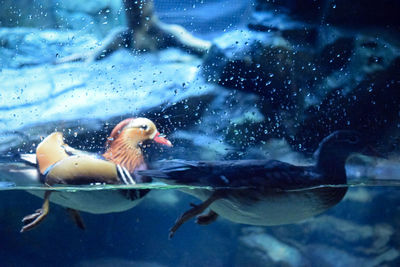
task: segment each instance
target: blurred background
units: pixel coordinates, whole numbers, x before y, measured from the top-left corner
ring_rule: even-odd
[[[178,158],[210,160],[221,159],[277,159],[296,164],[312,162],[312,155],[322,138],[339,129],[353,129],[369,136],[377,152],[385,155],[387,160],[353,159],[347,170],[353,180],[368,177],[399,179],[400,121],[400,22],[398,18],[400,2],[393,0],[376,1],[368,0],[280,0],[228,1],[196,0],[174,1],[138,1],[145,7],[154,5],[154,13],[144,16],[144,21],[179,25],[193,37],[210,45],[199,51],[194,40],[185,45],[170,41],[170,35],[153,35],[151,31],[144,34],[144,44],[138,49],[130,18],[126,10],[127,1],[117,0],[60,1],[56,0],[0,0],[0,152],[4,155],[34,152],[41,138],[56,130],[64,132],[67,143],[74,147],[94,152],[102,150],[107,136],[119,120],[134,116],[145,116],[152,119],[174,145],[174,149],[164,150],[153,146],[148,152],[150,161],[167,158]],[[52,213],[38,229],[20,235],[21,218],[41,205],[41,200],[23,191],[3,189],[0,193],[0,259],[3,266],[115,266],[353,266],[399,266],[400,193],[397,186],[373,187],[351,187],[343,201],[326,213],[301,223],[287,226],[259,227],[235,224],[220,218],[210,226],[199,226],[191,222],[184,225],[172,240],[168,240],[168,231],[178,215],[189,207],[189,203],[199,201],[176,190],[153,190],[140,205],[126,212],[102,215],[82,214],[87,226],[87,231],[77,230],[61,206],[51,205]],[[132,38],[128,40],[115,29],[128,26]]]

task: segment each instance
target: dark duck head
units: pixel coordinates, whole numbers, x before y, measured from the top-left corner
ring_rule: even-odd
[[[366,144],[366,140],[361,135],[361,134],[355,131],[345,130],[339,130],[341,131],[336,131],[326,137],[320,142],[319,146],[314,155],[317,161],[316,166],[317,170],[323,174],[327,179],[331,178],[334,184],[346,183],[345,163],[347,159],[351,154],[365,152]]]

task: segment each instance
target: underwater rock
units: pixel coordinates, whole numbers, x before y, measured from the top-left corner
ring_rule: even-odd
[[[240,240],[243,244],[247,250],[253,251],[253,257],[258,258],[263,262],[260,266],[272,265],[285,266],[291,266],[295,267],[300,266],[307,266],[306,262],[303,256],[299,250],[294,247],[287,244],[266,233],[264,229],[260,227],[247,227],[242,229],[243,234],[240,236]]]
[[[254,31],[268,33],[277,33],[286,40],[298,46],[304,47],[316,45],[318,40],[318,36],[319,26],[311,24],[292,19],[291,17],[284,12],[281,13],[277,13],[272,10],[261,11],[253,12],[250,20],[248,24],[249,29]]]
[[[98,258],[93,260],[82,261],[72,266],[77,267],[89,267],[93,266],[104,267],[125,266],[129,267],[130,266],[135,267],[133,266],[148,267],[165,267],[166,265],[161,264],[154,262],[133,260],[121,258]]]
[[[393,140],[396,140],[398,132],[393,130],[397,128],[400,122],[400,96],[398,93],[400,89],[400,57],[395,57],[389,66],[383,70],[378,70],[367,74],[353,86],[349,87],[345,86],[337,88],[329,93],[321,102],[307,109],[304,120],[299,128],[297,135],[297,139],[304,140],[304,144],[312,150],[318,146],[315,143],[319,138],[311,133],[316,131],[323,136],[335,130],[340,129],[349,128],[357,130],[370,137],[370,143],[377,143],[385,152],[398,151],[399,147]]]
[[[99,11],[111,8],[112,7],[121,7],[121,5],[119,1],[111,0],[98,0],[90,1],[86,3],[82,3],[81,1],[77,0],[57,0],[58,4],[57,6],[58,8],[67,10],[73,12],[81,12],[94,15],[95,14],[99,13]]]
[[[3,8],[0,9],[0,28],[7,27],[33,27],[50,28],[55,26],[54,17],[54,0],[35,0],[37,1],[25,0],[18,1],[10,0],[2,0],[1,4]]]
[[[362,257],[356,254],[349,253],[348,250],[342,249],[335,247],[327,246],[323,244],[313,244],[308,246],[304,246],[304,249],[309,257],[314,262],[319,264],[314,266],[329,266],[342,267],[353,266],[357,265],[369,267],[386,266],[395,266],[397,265],[393,262],[397,260],[400,255],[400,252],[394,248],[384,251],[375,257]]]
[[[269,4],[253,13],[253,18],[246,29],[228,32],[215,39],[213,44],[202,65],[202,72],[205,79],[231,89],[254,93],[260,96],[259,106],[265,119],[259,132],[267,130],[267,137],[286,138],[297,150],[311,152],[315,150],[321,138],[336,130],[349,128],[357,130],[371,136],[371,143],[377,144],[387,151],[395,151],[400,148],[392,140],[398,135],[399,111],[399,97],[400,75],[398,63],[399,51],[398,43],[390,38],[375,38],[375,31],[366,29],[358,31],[312,24],[298,19],[288,13],[276,13]],[[274,5],[286,4],[293,1],[276,1]],[[368,116],[361,115],[365,110],[369,110]],[[393,96],[389,102],[384,96]],[[255,143],[261,141],[257,136]]]
[[[108,31],[117,26],[122,24],[121,21],[123,20],[121,12],[122,6],[121,1],[115,0],[97,0],[84,2],[80,1],[59,0],[55,1],[50,0],[20,1],[14,1],[6,0],[1,3],[6,8],[0,9],[0,27],[32,27],[44,29],[62,29],[77,30],[84,33],[90,33],[95,34],[100,37],[105,35]]]
[[[223,86],[248,92],[252,92],[262,96],[264,101],[271,110],[291,108],[296,104],[296,100],[301,94],[292,85],[303,84],[310,80],[314,79],[315,67],[313,64],[309,64],[313,59],[313,55],[305,51],[295,51],[288,42],[283,38],[271,33],[263,33],[245,30],[229,32],[214,40],[214,44],[205,59],[202,67],[203,75],[208,81],[215,82]]]
[[[363,251],[362,245],[363,243],[368,244],[368,248],[372,243],[378,247],[373,248],[377,251],[385,247],[390,240],[390,237],[394,234],[394,230],[388,225],[362,225],[342,219],[337,218],[327,215],[323,215],[309,221],[302,226],[308,227],[308,231],[311,231],[312,235],[319,235],[323,233],[327,239],[326,243],[330,243],[337,246],[340,243],[348,245],[354,243],[353,249],[359,251]],[[358,247],[357,248],[357,244],[362,246]]]
[[[374,228],[368,225],[357,225],[344,220],[339,220],[329,216],[322,216],[308,222],[297,225],[279,226],[278,228],[291,231],[286,235],[283,231],[279,231],[274,227],[267,229],[259,227],[246,227],[242,228],[242,234],[239,238],[243,247],[241,250],[242,257],[237,260],[244,262],[253,266],[325,266],[352,266],[357,265],[373,267],[388,264],[387,266],[396,266],[395,262],[399,259],[400,251],[392,247],[389,239],[395,232],[387,225],[379,225]]]
[[[70,54],[92,49],[97,46],[98,40],[92,35],[87,34],[82,35],[78,32],[71,31],[69,32],[65,32],[53,30],[43,30],[28,28],[0,28],[0,70],[5,69],[18,69],[23,67],[39,65],[40,64],[48,64],[54,62],[56,58],[65,56]]]
[[[249,147],[246,153],[246,157],[250,159],[263,159],[278,160],[295,165],[313,165],[312,159],[306,157],[302,154],[293,150],[289,143],[285,139],[281,138],[282,139],[275,139],[273,138],[265,142],[263,141],[261,146],[255,146]]]
[[[11,52],[3,54],[5,58],[0,78],[0,83],[8,89],[0,94],[0,151],[33,151],[40,138],[55,130],[63,131],[68,142],[73,146],[92,151],[101,150],[111,127],[123,117],[134,116],[146,116],[155,120],[161,131],[172,135],[175,148],[166,154],[176,157],[185,157],[189,148],[193,148],[192,156],[196,159],[239,157],[235,152],[254,143],[241,138],[245,132],[255,132],[263,118],[259,109],[254,103],[259,99],[256,95],[230,91],[217,85],[208,83],[198,74],[202,60],[176,49],[167,49],[155,54],[134,54],[122,48],[103,60],[90,64],[75,62],[58,65],[47,64],[58,54],[73,54],[96,45],[96,39],[91,35],[81,35],[67,34],[57,31],[40,31],[32,29],[2,29],[3,49]],[[40,47],[28,56],[31,50],[24,47]],[[237,137],[228,144],[225,140],[233,135]],[[255,140],[255,136],[246,136]]]
[[[309,22],[313,22],[320,18],[321,8],[321,3],[325,0],[303,0],[299,1],[285,0],[277,0],[273,1],[263,0],[257,0],[255,8],[258,11],[268,11],[273,10],[275,14],[280,14],[284,13],[288,14],[297,18],[304,18],[305,21]]]
[[[333,247],[341,247],[346,249],[349,254],[355,254],[367,258],[377,257],[391,246],[391,243],[396,240],[396,233],[392,226],[387,223],[391,222],[385,218],[382,222],[369,222],[368,217],[362,216],[369,212],[364,211],[359,213],[351,214],[351,221],[345,219],[349,210],[353,211],[357,208],[346,204],[345,210],[347,213],[341,215],[340,218],[329,215],[318,216],[299,224],[275,227],[270,229],[271,234],[278,236],[284,240],[300,240],[301,244],[311,244],[322,243],[326,246]],[[310,254],[309,252],[301,251],[308,255]],[[364,224],[367,220],[368,224]]]
[[[294,50],[286,40],[274,33],[263,33],[246,30],[229,32],[214,40],[214,44],[204,60],[202,67],[202,73],[207,81],[217,83],[225,87],[250,93],[255,93],[260,97],[256,104],[265,120],[258,124],[258,130],[251,136],[255,138],[252,143],[259,143],[261,138],[266,139],[273,137],[287,137],[294,134],[298,118],[302,113],[306,91],[305,89],[315,83],[315,75],[319,75],[315,70],[312,53],[305,50]]]
[[[393,0],[378,1],[368,0],[369,1],[361,0],[354,0],[350,2],[345,0],[336,0],[334,1],[324,0],[324,8],[321,14],[326,22],[333,25],[344,26],[357,27],[380,26],[388,27],[388,28],[400,25],[398,18],[398,13],[400,10],[400,5],[399,1]]]
[[[318,65],[321,71],[325,77],[330,75],[334,72],[346,67],[349,62],[353,52],[356,40],[354,38],[346,36],[342,36],[337,33],[332,33],[332,30],[324,30],[320,29],[320,35],[324,34],[324,37],[319,37],[326,39],[327,44],[323,46],[323,47],[319,55],[319,60]],[[337,38],[332,38],[332,35],[336,37]],[[331,35],[330,38],[326,35]],[[331,42],[329,39],[333,39]]]
[[[227,159],[235,159],[247,157],[245,151],[247,147],[251,147],[255,144],[256,134],[260,126],[260,122],[263,118],[259,109],[254,103],[258,99],[256,95],[235,91],[221,90],[218,85],[219,91],[218,95],[211,99],[205,99],[197,106],[192,114],[193,118],[187,118],[194,123],[189,127],[180,127],[179,125],[185,124],[189,126],[185,119],[180,116],[169,118],[175,122],[177,127],[176,132],[169,136],[174,140],[174,157],[196,160]],[[189,147],[192,153],[187,153]]]
[[[179,147],[176,148],[182,152],[173,152],[179,154],[184,155],[184,151],[186,151],[188,147],[193,147],[191,154],[185,156],[185,158],[193,160],[197,159],[210,160],[216,159],[225,158],[229,152],[234,148],[225,143],[223,139],[215,134],[210,136],[211,132],[208,130],[208,135],[203,133],[197,133],[195,129],[191,129],[187,131],[179,131],[179,130],[172,135],[173,139],[179,140]]]
[[[55,20],[56,28],[63,30],[75,30],[84,33],[90,33],[95,35],[100,38],[106,35],[110,30],[123,24],[124,19],[123,16],[123,11],[122,1],[114,0],[97,0],[85,2],[77,0],[57,0],[57,3],[54,8],[54,14],[52,14]]]
[[[336,26],[355,27],[378,26],[397,26],[400,24],[398,18],[398,13],[400,9],[400,3],[395,0],[376,1],[372,0],[356,0],[352,1],[342,0],[302,0],[298,1],[286,0],[276,0],[274,1],[256,0],[256,9],[260,11],[269,10],[274,10],[277,14],[286,13],[298,19],[311,23],[316,23],[320,24],[325,23]]]
[[[82,48],[84,44],[93,44],[92,39],[86,35],[76,36],[54,31],[42,31],[23,29],[2,29],[3,49],[11,51],[2,62],[18,65],[3,65],[0,82],[7,90],[0,92],[0,117],[2,150],[17,144],[28,143],[27,152],[33,149],[31,140],[38,141],[40,136],[44,136],[57,128],[61,130],[69,127],[67,135],[78,137],[90,130],[99,130],[103,127],[107,128],[104,121],[111,123],[119,121],[120,117],[110,120],[116,116],[147,115],[154,116],[170,123],[174,116],[179,114],[179,120],[191,124],[201,115],[200,102],[207,104],[224,89],[208,85],[197,75],[200,60],[173,49],[163,51],[157,54],[136,55],[122,49],[103,60],[90,65],[80,62],[59,65],[39,64],[47,62],[66,47],[69,53]],[[33,47],[38,47],[29,58],[32,62],[26,63],[26,56]],[[15,60],[15,54],[25,59],[25,62]],[[191,114],[198,108],[198,116]],[[25,53],[24,47],[30,48]],[[186,125],[180,124],[181,129]]]

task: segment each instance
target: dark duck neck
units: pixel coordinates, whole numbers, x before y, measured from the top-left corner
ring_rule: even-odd
[[[347,181],[345,168],[345,164],[347,159],[351,154],[356,152],[360,152],[363,147],[360,136],[357,132],[351,131],[336,131],[322,140],[319,147],[315,153],[316,161],[317,159],[316,167],[318,172],[322,173],[325,178],[326,178],[328,183],[333,184],[345,184]]]

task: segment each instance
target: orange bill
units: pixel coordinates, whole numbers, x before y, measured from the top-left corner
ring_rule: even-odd
[[[172,143],[158,132],[157,132],[154,138],[153,139],[155,142],[165,145],[169,147],[172,147]]]

